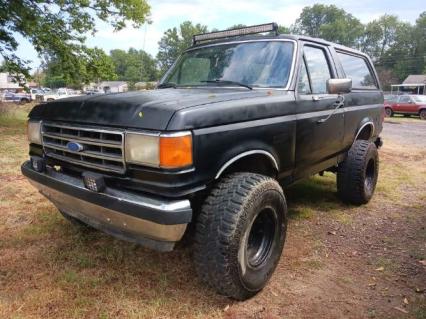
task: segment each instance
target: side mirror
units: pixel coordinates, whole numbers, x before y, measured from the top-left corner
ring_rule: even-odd
[[[352,88],[352,80],[350,79],[344,78],[346,79],[328,79],[326,83],[327,92],[330,94],[337,94],[350,93]]]

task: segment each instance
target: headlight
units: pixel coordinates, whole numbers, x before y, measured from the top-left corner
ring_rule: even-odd
[[[127,132],[125,140],[125,153],[126,161],[132,163],[157,167],[166,168],[178,168],[190,166],[193,162],[192,153],[192,134],[189,132],[183,132],[167,134],[150,134]]]
[[[29,120],[27,123],[27,137],[29,142],[32,143],[41,145],[42,144],[41,137],[41,121],[33,121]]]

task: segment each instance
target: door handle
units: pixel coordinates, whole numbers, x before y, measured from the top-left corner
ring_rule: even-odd
[[[333,116],[340,107],[344,106],[344,103],[345,99],[343,95],[339,95],[337,100],[333,103],[334,109],[326,118],[318,120],[317,123],[320,124],[324,123],[325,122]]]
[[[319,101],[324,99],[328,99],[329,97],[330,96],[325,96],[313,95],[312,98],[313,101]]]

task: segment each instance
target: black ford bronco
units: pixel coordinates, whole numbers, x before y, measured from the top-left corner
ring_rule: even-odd
[[[384,115],[383,96],[372,62],[365,54],[343,46],[303,36],[277,35],[275,23],[198,35],[194,36],[194,45],[186,50],[160,81],[156,90],[69,98],[38,105],[29,113],[28,130],[30,145],[30,160],[22,164],[22,172],[37,189],[51,201],[66,218],[75,223],[83,223],[120,238],[162,251],[170,251],[186,232],[193,239],[194,263],[200,277],[220,293],[241,301],[254,295],[264,287],[279,261],[286,237],[287,209],[283,188],[302,178],[326,171],[336,172],[338,195],[343,201],[358,205],[367,203],[372,197],[378,177],[378,151]]]

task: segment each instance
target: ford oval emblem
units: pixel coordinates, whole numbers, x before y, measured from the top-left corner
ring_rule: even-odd
[[[76,142],[71,141],[67,143],[66,146],[68,149],[69,150],[73,152],[79,152],[83,151],[84,148],[83,145],[80,144]]]

